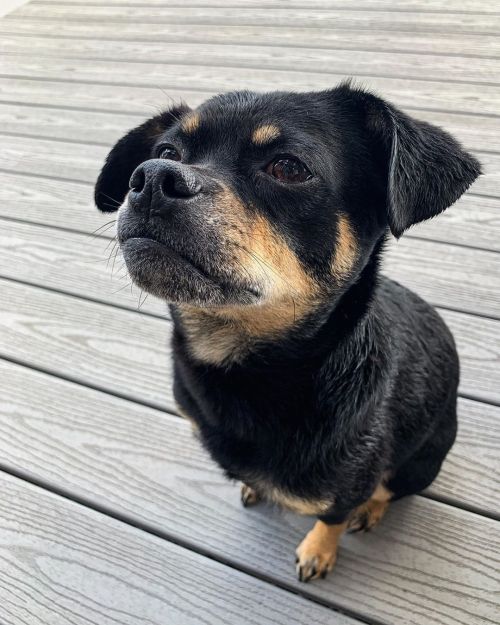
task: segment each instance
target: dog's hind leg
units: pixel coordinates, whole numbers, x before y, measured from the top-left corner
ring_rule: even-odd
[[[386,487],[380,484],[369,499],[363,504],[354,510],[348,521],[348,529],[349,533],[361,531],[368,531],[377,525],[381,520],[387,510],[393,495]]]

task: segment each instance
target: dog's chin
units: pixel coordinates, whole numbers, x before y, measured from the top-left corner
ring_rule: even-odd
[[[170,303],[185,304],[202,307],[214,307],[256,305],[261,297],[256,288],[217,278],[176,251],[164,244],[148,238],[134,237],[121,242],[120,246],[130,276],[134,283],[143,290]]]

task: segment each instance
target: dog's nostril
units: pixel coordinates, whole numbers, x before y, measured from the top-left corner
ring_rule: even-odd
[[[145,183],[145,175],[143,169],[136,169],[133,173],[130,179],[129,184],[130,189],[136,192],[140,192],[144,189]]]

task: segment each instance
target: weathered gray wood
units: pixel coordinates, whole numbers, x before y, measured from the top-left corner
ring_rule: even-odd
[[[3,227],[0,231],[0,275],[13,279],[31,282],[76,295],[109,303],[135,310],[139,308],[140,290],[133,287],[126,271],[120,251],[111,239],[78,234],[44,227],[12,222],[1,222]],[[162,316],[167,316],[166,304],[149,295],[141,309]],[[97,212],[97,209],[89,208],[89,212]],[[116,218],[108,215],[106,221]],[[71,220],[67,225],[71,229]]]
[[[500,238],[498,234],[500,227],[500,201],[496,198],[481,197],[470,194],[466,194],[455,204],[437,218],[417,225],[409,230],[406,236],[430,239],[450,243],[481,247],[500,252]]]
[[[263,505],[249,511],[240,507],[237,485],[228,484],[189,433],[189,425],[179,419],[147,411],[106,396],[40,378],[34,388],[40,392],[29,404],[11,390],[4,406],[14,425],[13,447],[4,438],[2,422],[0,444],[8,466],[14,466],[132,518],[245,569],[255,571],[323,601],[383,623],[466,625],[495,623],[499,605],[498,601],[500,545],[496,522],[418,496],[393,505],[381,526],[369,534],[344,537],[335,571],[326,581],[304,587],[294,579],[293,550],[312,521],[292,514],[282,514]],[[104,519],[96,517],[92,524],[72,515],[66,502],[57,515],[48,502],[30,507],[22,493],[2,487],[1,517],[14,524],[24,517],[29,521],[16,536],[10,534],[3,540],[8,544],[15,540],[15,553],[40,552],[48,531],[51,543],[63,542],[74,549],[82,545],[82,566],[110,549],[129,576],[139,562],[139,586],[157,583],[168,558],[163,555],[164,543],[154,541],[161,558],[148,563],[150,548],[134,543],[134,531],[128,530],[129,541],[122,542],[119,525],[112,541],[94,542],[106,532]],[[202,606],[211,574],[189,572],[186,594],[196,587]],[[69,519],[69,526],[82,538],[68,539],[59,519]],[[69,552],[61,556],[61,576],[68,568]],[[50,524],[44,524],[43,511],[49,509]],[[27,530],[36,523],[36,541]],[[31,550],[19,549],[31,539]],[[252,591],[247,591],[245,603],[252,600]],[[269,609],[269,599],[263,599],[264,608]],[[125,550],[127,565],[119,554]],[[78,508],[78,515],[90,514]],[[176,560],[172,572],[180,566]]]
[[[500,312],[500,299],[496,296],[500,290],[500,257],[498,253],[462,247],[429,241],[411,239],[402,237],[399,241],[392,240],[388,246],[382,265],[384,272],[394,279],[407,286],[435,305],[498,317]]]
[[[296,27],[292,29],[274,27],[271,23],[265,26],[229,25],[218,25],[216,29],[207,29],[205,25],[160,23],[144,25],[133,21],[120,24],[120,28],[106,22],[92,24],[91,33],[87,23],[62,18],[55,29],[53,23],[23,16],[18,19],[15,13],[7,20],[1,20],[0,34],[48,36],[55,38],[80,37],[91,39],[138,41],[158,41],[186,43],[214,43],[260,45],[270,46],[289,45],[295,48],[308,47],[326,49],[340,49],[423,53],[424,54],[458,55],[464,58],[471,56],[496,57],[500,56],[500,43],[497,36],[484,34],[480,36],[442,32],[427,33],[386,31],[340,30],[315,27],[309,28]],[[164,0],[158,0],[164,5]]]
[[[134,625],[147,622],[152,625],[240,625],[268,623],[274,625],[313,623],[317,625],[357,625],[354,620],[281,589],[171,543],[160,539],[7,475],[0,473],[2,496],[0,503],[0,549],[2,560],[2,574],[0,578],[0,620],[9,625],[42,625],[61,623],[76,625]]]
[[[396,0],[359,0],[354,7],[345,0],[312,0],[308,5],[311,9],[360,10],[397,10],[425,12],[432,11],[441,11],[445,13],[463,12],[480,13],[488,12],[498,14],[498,5],[496,0],[426,0],[424,5],[421,0],[410,0],[404,3],[404,7]],[[227,2],[220,0],[189,0],[187,4],[177,1],[168,3],[169,7],[182,7],[191,8],[208,6],[223,8],[227,6],[246,8],[260,8],[279,7],[280,3],[275,0],[231,0]],[[165,6],[165,0],[94,0],[87,2],[80,0],[32,0],[31,4],[40,5],[56,4],[89,6],[96,5],[114,5],[155,6]],[[304,8],[304,0],[287,0],[287,6],[297,8]]]
[[[109,229],[104,226],[117,218],[115,214],[104,214],[96,209],[93,199],[93,187],[88,183],[54,180],[53,179],[0,171],[0,216],[12,219],[18,219],[59,228],[75,230],[93,236],[93,233],[110,238],[114,236],[114,226]]]
[[[175,411],[172,389],[170,351],[169,344],[171,328],[169,321],[95,303],[0,279],[2,296],[0,304],[0,355],[80,381],[85,384],[102,388],[114,393],[169,410]],[[500,402],[500,393],[497,374],[500,345],[499,322],[447,311],[440,311],[454,334],[461,359],[461,392],[487,401]]]
[[[80,138],[84,132],[88,142],[110,145],[125,132],[156,112],[149,105],[143,114],[118,114],[113,110],[106,112],[62,109],[54,106],[23,106],[0,102],[0,127],[3,131],[36,136],[42,138],[72,140]],[[469,149],[480,150],[486,146],[491,151],[500,151],[500,121],[495,118],[430,111],[414,111],[407,109],[410,114],[417,118],[434,124],[443,128],[451,133]],[[180,93],[178,97],[185,101],[191,101],[190,93]],[[167,107],[164,97],[163,105]]]
[[[224,91],[238,89],[253,89],[259,91],[274,89],[315,90],[329,88],[352,75],[347,73],[329,74],[280,70],[221,67],[202,67],[195,65],[162,65],[134,63],[119,63],[110,61],[58,59],[57,62],[44,59],[4,56],[0,68],[0,77],[22,77],[55,82],[68,81],[76,84],[87,83],[131,87],[149,87],[158,95],[163,88],[167,93],[171,90],[214,91]],[[482,84],[480,89],[474,84],[425,80],[414,80],[389,77],[361,77],[361,83],[399,104],[428,109],[449,110],[457,112],[498,115],[500,100],[500,85]]]
[[[23,285],[0,280],[1,300],[0,313],[0,355],[51,371],[56,375],[68,377],[99,388],[173,411],[175,407],[171,386],[172,371],[169,346],[171,322],[43,290]]]
[[[116,217],[112,214],[101,214],[93,205],[92,190],[87,183],[76,183],[40,177],[34,179],[30,176],[7,172],[0,172],[0,217],[23,220],[65,229],[70,229],[90,234]],[[452,207],[437,218],[414,227],[405,236],[473,246],[500,252],[500,238],[497,233],[500,226],[500,199],[466,195]],[[98,230],[99,235],[106,237],[114,237],[114,226]]]
[[[462,398],[458,402],[458,435],[452,450],[447,457],[437,479],[426,492],[431,495],[440,499],[444,498],[459,505],[467,505],[495,516],[500,516],[500,484],[498,478],[500,471],[500,408]]]
[[[16,54],[51,58],[108,60],[112,62],[138,62],[169,65],[182,64],[215,67],[227,67],[287,70],[293,68],[294,72],[337,73],[354,74],[358,76],[389,76],[413,79],[453,80],[459,82],[484,83],[499,82],[500,70],[500,59],[470,57],[465,64],[460,56],[444,56],[422,55],[410,51],[403,53],[358,50],[355,55],[349,50],[333,50],[308,48],[226,45],[203,43],[197,44],[161,42],[108,41],[81,39],[56,39],[32,37],[28,40],[14,36],[3,35],[0,42],[0,52],[4,54]]]
[[[82,296],[127,306],[136,310],[140,293],[134,289],[131,296],[125,285],[130,284],[118,249],[107,239],[33,225],[0,220],[0,275],[11,278],[42,284]],[[403,238],[397,242],[393,240],[388,244],[383,267],[388,275],[413,289],[435,305],[498,317],[500,309],[500,256],[495,252],[466,248],[432,241]],[[154,311],[160,311],[153,298],[148,297],[148,311],[152,304]],[[114,219],[116,215],[108,215],[107,221]],[[71,229],[71,219],[66,226]],[[101,217],[95,222],[102,223]],[[89,211],[97,211],[89,206]]]
[[[190,12],[184,7],[175,7],[161,6],[148,8],[147,14],[139,15],[136,7],[90,6],[73,5],[69,6],[52,4],[48,5],[39,5],[30,3],[18,9],[15,13],[16,17],[32,17],[42,20],[74,19],[92,22],[105,20],[118,23],[128,21],[147,23],[165,22],[187,24],[191,23],[217,26],[226,24],[259,25],[264,26],[271,24],[288,28],[310,26],[318,26],[322,28],[373,30],[381,29],[390,31],[409,30],[413,32],[457,32],[492,35],[498,32],[500,21],[497,14],[484,14],[470,13],[451,20],[449,14],[437,13],[386,11],[354,11],[318,10],[306,8],[266,8],[266,11],[257,11],[253,8],[229,8],[197,7],[196,12]]]

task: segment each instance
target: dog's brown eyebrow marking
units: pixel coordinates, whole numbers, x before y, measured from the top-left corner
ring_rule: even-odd
[[[357,241],[351,225],[347,216],[341,213],[338,220],[337,229],[336,247],[331,266],[331,269],[334,276],[340,279],[351,270],[356,260],[358,247]]]
[[[181,122],[181,127],[183,131],[189,134],[193,133],[199,128],[201,119],[200,118],[200,114],[197,112],[192,112],[183,118]]]
[[[253,132],[251,136],[251,141],[256,145],[262,145],[270,142],[279,137],[281,133],[280,129],[276,125],[272,124],[265,124],[256,128]]]

